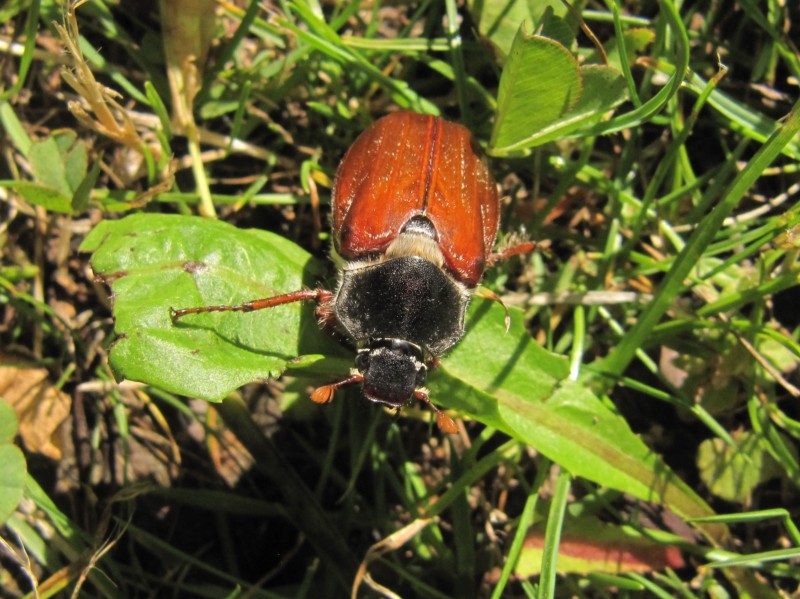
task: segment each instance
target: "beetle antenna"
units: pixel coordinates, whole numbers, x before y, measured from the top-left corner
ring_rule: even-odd
[[[427,391],[423,389],[419,389],[414,392],[414,397],[423,403],[436,414],[437,426],[443,433],[450,434],[456,434],[458,431],[455,421],[431,403]]]

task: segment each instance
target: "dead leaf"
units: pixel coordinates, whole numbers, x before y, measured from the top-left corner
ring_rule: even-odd
[[[217,433],[208,435],[207,442],[209,452],[218,474],[232,488],[237,484],[239,480],[250,468],[254,462],[254,459],[241,442],[230,430],[226,428],[213,407],[209,405],[207,424]]]
[[[18,358],[0,354],[0,398],[10,404],[15,410],[19,423],[19,434],[25,446],[28,450],[42,454],[51,459],[60,460],[63,454],[60,430],[71,411],[71,400],[70,396],[56,388],[49,379],[47,370],[43,368],[28,367]]]

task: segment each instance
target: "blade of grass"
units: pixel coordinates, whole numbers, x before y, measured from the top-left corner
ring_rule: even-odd
[[[688,34],[673,0],[659,0],[661,14],[666,20],[672,34],[675,47],[675,62],[674,71],[668,83],[655,95],[636,109],[595,125],[577,131],[573,134],[577,136],[592,135],[604,135],[614,132],[634,127],[646,121],[665,107],[667,103],[679,90],[682,85],[689,63],[689,41]]]
[[[701,221],[655,292],[653,301],[644,310],[637,321],[608,356],[600,361],[598,369],[614,376],[621,375],[658,322],[684,287],[684,281],[696,265],[722,226],[747,191],[785,147],[800,131],[800,102],[798,100],[782,125],[758,151],[729,186],[718,205]]]
[[[788,561],[796,559],[800,556],[800,548],[790,548],[770,551],[760,552],[720,561],[707,563],[705,567],[714,568],[722,568],[736,566],[742,566],[754,568],[761,568],[765,562],[776,561]]]
[[[14,109],[10,103],[3,101],[0,104],[0,124],[11,142],[23,155],[27,155],[33,142],[20,121]]]
[[[759,28],[768,34],[776,45],[778,51],[795,78],[800,77],[800,58],[797,53],[797,49],[788,36],[788,32],[784,33],[778,31],[763,13],[753,0],[740,0],[740,4],[745,13],[754,21]]]
[[[690,522],[717,522],[730,524],[735,523],[759,522],[766,520],[778,519],[782,520],[787,533],[795,545],[800,547],[800,531],[794,523],[788,510],[781,508],[775,508],[741,513],[727,514],[721,514],[703,518],[691,519]]]
[[[469,107],[469,103],[466,91],[466,81],[467,77],[463,51],[463,42],[459,31],[460,21],[455,0],[445,0],[447,21],[446,28],[448,37],[449,47],[450,61],[454,71],[454,81],[462,120],[468,123],[472,123]]]
[[[393,78],[385,74],[362,56],[346,46],[339,35],[302,3],[298,2],[293,2],[289,5],[307,26],[309,30],[303,29],[287,19],[281,19],[281,24],[295,33],[297,37],[324,54],[345,66],[359,69],[386,88],[397,103],[404,107],[423,113],[438,114],[438,107],[412,90],[406,83]]]
[[[518,522],[516,531],[501,574],[492,594],[492,599],[498,599],[502,597],[509,579],[516,567],[529,529],[534,524],[536,507],[539,497],[539,491],[544,483],[550,469],[551,463],[546,458],[542,458],[537,471],[536,476],[528,492],[527,498]]]
[[[26,83],[28,71],[32,62],[38,33],[41,0],[33,0],[29,8],[24,29],[24,34],[25,40],[15,83],[9,89],[4,92],[0,93],[0,102],[4,102],[10,99],[18,93]]]
[[[548,515],[543,551],[541,571],[538,593],[538,599],[551,599],[555,594],[557,575],[557,566],[558,550],[573,476],[567,470],[561,470],[558,476]]]
[[[155,555],[165,559],[169,556],[187,567],[191,567],[237,587],[247,589],[247,596],[256,598],[273,599],[278,599],[281,595],[261,590],[224,570],[213,566],[194,555],[177,549],[157,536],[152,534],[141,528],[128,524],[128,530],[132,539],[138,544],[147,549]],[[179,583],[175,590],[180,592],[181,587]]]
[[[612,12],[615,36],[618,41],[617,45],[621,69],[628,85],[629,94],[634,107],[638,108],[643,104],[638,94],[628,58],[626,45],[624,42],[625,38],[619,3],[617,0],[609,0]]]
[[[358,566],[358,562],[345,541],[340,535],[330,516],[324,512],[314,495],[283,456],[252,420],[246,406],[240,399],[230,397],[217,406],[225,422],[254,457],[256,467],[265,475],[271,479],[283,497],[287,511],[295,526],[304,533],[324,561],[330,565],[343,589],[348,589]]]
[[[776,429],[769,417],[767,411],[763,409],[757,396],[754,392],[748,400],[748,411],[753,430],[763,436],[763,445],[785,472],[787,477],[796,487],[800,487],[800,465],[794,452],[794,448],[788,447],[784,439]]]
[[[647,216],[655,201],[662,184],[672,169],[681,152],[685,149],[686,142],[692,132],[701,110],[711,93],[719,82],[726,74],[727,68],[720,64],[718,72],[704,91],[697,99],[688,118],[681,129],[675,135],[664,156],[659,162],[649,182],[642,199],[638,217],[633,225],[627,241],[620,253],[624,258],[640,240],[642,230],[647,220]]]

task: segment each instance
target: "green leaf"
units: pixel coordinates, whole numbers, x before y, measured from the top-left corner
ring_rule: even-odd
[[[511,327],[506,335],[503,307],[485,300],[474,301],[468,314],[467,335],[442,361],[441,367],[430,376],[431,397],[435,403],[457,410],[532,446],[574,474],[649,501],[664,502],[677,513],[687,517],[712,513],[709,507],[687,486],[633,433],[625,420],[581,383],[568,380],[568,361],[546,351],[533,341],[525,329],[523,313],[511,308]]]
[[[576,44],[577,22],[571,16],[564,5],[562,3],[560,14],[556,13],[551,5],[546,7],[539,21],[539,25],[535,31],[539,35],[548,38],[562,45],[566,48],[573,48]]]
[[[569,12],[561,0],[505,0],[501,2],[493,1],[469,0],[468,5],[478,26],[479,33],[490,40],[506,56],[510,53],[511,47],[521,25],[526,25],[530,31],[537,31],[546,14],[554,14],[560,16],[567,16]],[[571,2],[579,13],[584,1]],[[575,27],[573,23],[572,29],[574,38]]]
[[[238,100],[211,100],[202,105],[199,111],[201,118],[206,119],[213,119],[235,111],[236,111],[240,104]]]
[[[594,517],[566,518],[560,540],[557,569],[560,574],[572,573],[589,574],[603,573],[618,574],[633,572],[645,573],[664,570],[668,568],[678,569],[684,567],[685,563],[679,549],[655,542],[634,529],[604,523]],[[544,542],[544,530],[539,526],[528,533],[515,573],[521,577],[530,577],[540,574]]]
[[[21,152],[27,154],[32,144],[32,141],[11,104],[5,101],[0,101],[0,123],[8,140]]]
[[[72,204],[71,197],[63,194],[58,190],[30,181],[20,181],[9,180],[5,181],[0,181],[0,187],[4,187],[13,189],[27,201],[33,204],[39,205],[50,211],[62,213],[71,213],[72,209]]]
[[[0,443],[8,443],[13,441],[18,429],[18,426],[16,417],[12,407],[3,400],[0,404]]]
[[[655,40],[656,36],[654,31],[650,29],[640,28],[625,29],[623,36],[624,45],[628,66],[633,67],[636,61]],[[613,67],[621,70],[622,66],[620,58],[619,45],[619,38],[612,38],[605,46],[606,54],[608,58],[609,65]],[[586,59],[592,62],[598,62],[602,60],[598,52],[594,52]]]
[[[94,187],[101,170],[101,163],[99,158],[93,165],[91,170],[86,174],[76,187],[71,202],[71,208],[73,212],[79,213],[85,210],[88,206],[91,196],[91,191]]]
[[[516,143],[505,148],[494,149],[495,154],[509,153],[536,146],[563,138],[582,127],[598,122],[611,110],[628,99],[628,89],[622,74],[614,68],[600,65],[588,65],[580,69],[583,82],[583,89],[579,101],[567,114],[541,130],[531,132],[528,137],[519,139]]]
[[[74,140],[75,133],[72,131],[68,131],[73,137],[72,142],[63,149],[62,156],[65,176],[68,186],[69,191],[74,193],[79,187],[86,175],[88,166],[88,153],[85,142]],[[69,139],[69,134],[65,138]]]
[[[291,291],[317,283],[320,270],[307,253],[282,238],[261,231],[237,229],[224,223],[200,218],[163,215],[133,215],[119,221],[104,221],[87,237],[81,249],[94,252],[91,262],[95,272],[112,283],[117,339],[111,351],[111,364],[118,376],[153,384],[181,394],[217,400],[244,383],[277,375],[299,355],[313,355],[302,366],[326,370],[317,355],[346,356],[347,352],[318,329],[310,306],[304,311],[295,303],[253,313],[213,313],[188,316],[173,326],[168,307],[187,307],[235,303]],[[511,310],[512,326],[506,334],[503,307],[489,301],[475,301],[467,314],[467,334],[429,379],[434,402],[459,410],[538,449],[574,474],[652,501],[665,501],[675,512],[692,517],[707,516],[712,512],[675,476],[629,428],[626,421],[580,383],[568,380],[568,361],[537,346],[525,329],[521,311]],[[336,361],[321,361],[336,367]],[[343,368],[351,362],[337,362]]]
[[[26,478],[26,466],[25,459],[21,451],[12,443],[17,430],[17,421],[13,408],[0,398],[0,525],[6,522],[16,508],[22,496]]]
[[[602,65],[587,65],[580,68],[566,48],[544,38],[529,35],[526,41],[515,42],[515,48],[501,78],[498,116],[489,150],[492,155],[501,156],[512,154],[562,138],[582,127],[591,125],[599,121],[610,111],[628,98],[628,88],[624,76],[615,68]],[[540,61],[549,61],[547,69],[539,68]]]
[[[158,117],[165,136],[168,140],[172,135],[171,128],[171,124],[167,108],[160,96],[159,96],[157,88],[149,81],[145,81],[144,87],[148,99],[155,113]]]
[[[700,477],[714,494],[726,500],[744,504],[749,503],[753,491],[757,485],[780,475],[780,468],[763,445],[763,439],[759,434],[748,432],[733,433],[738,447],[733,447],[718,438],[704,440],[698,449],[697,461]]]
[[[246,383],[279,375],[291,359],[303,354],[336,353],[335,345],[318,331],[311,305],[304,309],[297,303],[251,313],[216,313],[187,316],[174,326],[168,309],[239,303],[316,285],[321,267],[303,250],[279,236],[259,230],[240,230],[221,222],[194,217],[139,214],[117,221],[103,221],[86,239],[80,249],[94,252],[91,261],[94,272],[110,281],[115,295],[114,313],[117,337],[109,359],[117,377],[154,384],[176,393],[217,401]]]
[[[4,7],[0,8],[0,22],[8,22],[15,16],[21,12],[29,9],[29,0],[7,0]]]
[[[507,63],[501,76],[498,97],[498,114],[490,144],[493,149],[515,146],[534,133],[551,125],[573,108],[580,98],[582,85],[581,71],[573,55],[562,45],[548,38],[527,34],[520,28],[512,46]]]
[[[72,214],[74,206],[82,206],[88,199],[88,191],[85,184],[88,161],[88,153],[85,143],[77,138],[77,134],[71,130],[62,130],[43,140],[31,142],[26,154],[31,164],[34,181],[1,181],[0,186],[14,189],[29,202],[43,207],[50,211]]]
[[[571,121],[579,121],[581,126],[591,122],[599,120],[606,113],[628,99],[628,89],[622,73],[617,68],[600,65],[587,65],[581,68],[581,73],[583,81],[583,91],[580,99],[570,112],[568,116]]]
[[[71,189],[66,177],[61,150],[57,141],[53,136],[40,141],[34,141],[28,153],[35,181],[43,186],[67,196],[71,195]]]

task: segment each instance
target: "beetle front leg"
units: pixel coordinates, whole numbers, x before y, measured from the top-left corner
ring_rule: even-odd
[[[436,414],[437,427],[444,433],[449,434],[456,434],[458,431],[455,421],[431,403],[427,390],[423,389],[417,389],[414,393],[414,397],[423,403]]]
[[[317,403],[327,403],[331,402],[337,389],[349,385],[363,382],[364,378],[359,372],[341,381],[319,387],[313,390],[310,396],[311,400]]]

